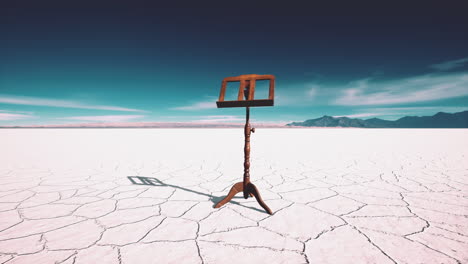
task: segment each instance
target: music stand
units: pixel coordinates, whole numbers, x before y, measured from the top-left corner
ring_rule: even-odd
[[[246,107],[246,123],[244,129],[245,142],[244,147],[244,170],[243,181],[235,184],[231,189],[226,197],[215,205],[214,208],[218,208],[231,200],[237,193],[242,192],[245,199],[254,196],[259,204],[271,215],[272,211],[265,203],[262,199],[258,190],[254,184],[250,182],[250,138],[251,132],[255,133],[255,128],[251,128],[249,121],[250,115],[250,107],[265,106],[274,106],[274,93],[275,77],[272,75],[264,75],[250,74],[248,75],[242,75],[235,77],[228,77],[223,79],[219,99],[216,103],[218,108],[237,107]],[[270,80],[268,99],[254,99],[255,88],[256,80]],[[225,97],[227,82],[240,82],[238,97],[236,101],[224,101]]]

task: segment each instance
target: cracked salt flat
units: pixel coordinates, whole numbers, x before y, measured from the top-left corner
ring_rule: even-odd
[[[252,149],[251,178],[274,213],[271,217],[252,199],[244,200],[241,194],[218,210],[212,206],[227,194],[232,185],[243,178],[243,129],[1,129],[0,134],[0,263],[279,263],[468,263],[468,130],[302,129],[259,129],[251,138]]]

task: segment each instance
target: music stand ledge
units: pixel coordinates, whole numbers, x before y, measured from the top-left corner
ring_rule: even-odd
[[[275,77],[272,75],[264,75],[251,74],[234,77],[223,78],[219,99],[216,103],[218,108],[237,107],[246,107],[246,121],[244,129],[245,142],[244,143],[244,170],[243,181],[235,184],[230,190],[227,196],[216,204],[213,208],[219,208],[231,200],[237,193],[242,192],[245,199],[253,196],[266,212],[271,215],[272,213],[271,209],[265,204],[256,186],[250,182],[250,134],[255,132],[255,128],[251,128],[249,121],[250,115],[250,107],[263,106],[274,106],[274,93]],[[269,91],[269,99],[254,99],[255,87],[255,80],[270,80]],[[237,101],[224,101],[226,90],[227,82],[240,82]]]

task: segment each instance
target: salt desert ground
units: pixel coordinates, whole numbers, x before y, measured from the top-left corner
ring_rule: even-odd
[[[241,194],[220,209],[213,209],[213,204],[223,198],[234,183],[243,180],[243,128],[231,129],[0,129],[0,263],[296,263],[468,263],[468,129],[259,129],[251,136],[251,179],[275,214],[267,215],[253,198],[245,200]]]

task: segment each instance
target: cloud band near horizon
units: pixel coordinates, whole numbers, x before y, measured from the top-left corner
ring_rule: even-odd
[[[0,95],[0,103],[6,104],[23,105],[37,106],[54,107],[71,108],[88,109],[100,110],[115,111],[140,112],[146,112],[148,111],[137,109],[127,108],[123,107],[102,105],[92,105],[76,101],[68,100],[61,100],[55,99],[34,97],[18,96]]]

